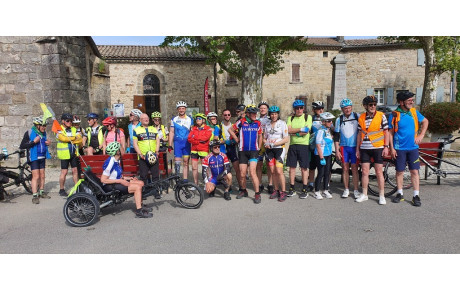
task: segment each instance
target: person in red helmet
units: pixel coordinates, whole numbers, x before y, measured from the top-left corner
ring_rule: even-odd
[[[120,129],[116,127],[117,123],[117,119],[112,116],[110,116],[105,119],[104,119],[102,123],[107,129],[107,131],[104,136],[103,151],[104,156],[106,153],[106,148],[108,144],[115,141],[119,142],[121,146],[121,152],[125,154],[126,145],[124,132]]]

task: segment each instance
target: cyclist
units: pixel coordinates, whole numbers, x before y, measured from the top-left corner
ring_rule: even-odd
[[[391,157],[396,160],[395,164],[397,185],[397,194],[391,201],[397,203],[404,201],[402,188],[404,172],[407,163],[410,172],[412,184],[414,189],[412,204],[415,206],[421,206],[421,202],[419,194],[419,170],[420,166],[418,145],[424,138],[429,122],[419,111],[414,108],[414,94],[411,92],[399,92],[397,95],[397,100],[399,104],[398,108],[389,117],[390,140]],[[419,128],[419,123],[421,123],[420,135],[418,134]]]
[[[362,194],[354,201],[359,202],[367,201],[368,199],[367,191],[369,180],[370,163],[373,158],[373,161],[379,188],[379,205],[385,205],[386,203],[384,192],[383,159],[383,156],[388,156],[389,152],[389,144],[388,123],[384,114],[376,110],[377,100],[375,96],[366,96],[363,100],[363,105],[366,111],[367,112],[361,114],[358,121],[358,127],[357,148],[360,148],[356,152],[357,158],[361,160],[362,172]]]
[[[84,134],[83,139],[83,148],[87,156],[88,155],[95,155],[102,154],[102,150],[103,146],[105,130],[103,126],[99,125],[98,122],[99,115],[95,113],[89,113],[86,117],[89,125],[83,133]]]
[[[142,113],[143,112],[138,109],[132,109],[129,115],[129,119],[130,123],[128,125],[128,132],[129,136],[127,148],[127,153],[136,153],[136,152],[133,145],[133,139],[134,129],[140,126],[141,126],[140,117]]]
[[[356,156],[356,148],[358,125],[358,113],[353,112],[351,99],[346,98],[340,101],[340,106],[343,113],[340,116],[336,121],[336,124],[334,132],[334,139],[336,158],[342,162],[343,175],[344,191],[341,197],[346,199],[349,195],[349,169],[351,164],[353,187],[354,185],[354,195],[355,199],[359,197],[360,194],[358,188],[359,184],[358,163]]]
[[[264,133],[264,137],[263,141],[265,145],[266,151],[265,155],[268,162],[270,176],[273,180],[274,189],[270,194],[270,199],[274,199],[278,198],[278,201],[282,202],[286,200],[287,196],[285,185],[285,177],[283,171],[284,162],[286,154],[285,144],[289,141],[290,138],[288,132],[288,128],[286,122],[280,119],[280,108],[277,106],[271,106],[268,111],[270,116],[270,123],[266,123],[263,131]],[[281,193],[279,190],[281,187]]]
[[[315,199],[323,199],[320,190],[320,186],[322,182],[323,193],[325,197],[329,199],[333,198],[329,191],[329,184],[331,171],[332,151],[333,145],[332,128],[333,120],[335,117],[334,115],[328,112],[324,112],[320,114],[322,122],[322,126],[317,130],[315,140],[316,148],[314,152],[314,156],[315,162],[317,166],[318,172],[317,176],[315,180]]]
[[[50,159],[51,157],[48,151],[48,147],[50,142],[47,138],[46,131],[47,121],[40,117],[35,117],[33,120],[33,125],[31,129],[25,132],[22,141],[20,145],[20,149],[27,149],[27,160],[32,172],[32,177],[31,184],[33,196],[32,203],[39,204],[39,198],[52,198],[45,193],[44,192],[46,159]]]
[[[240,119],[229,129],[229,133],[238,144],[239,142],[239,161],[241,189],[236,198],[240,199],[249,195],[246,189],[246,173],[248,169],[248,162],[249,164],[249,171],[254,186],[255,196],[253,201],[258,205],[261,201],[261,197],[259,187],[259,181],[256,172],[256,168],[258,160],[258,155],[262,141],[262,131],[261,124],[257,117],[258,108],[254,105],[248,105],[245,109],[245,117]],[[236,136],[235,131],[239,130],[239,136]]]
[[[186,182],[188,177],[189,165],[189,160],[191,148],[190,144],[187,140],[193,122],[192,118],[186,115],[186,111],[187,105],[184,101],[180,101],[176,103],[176,108],[178,112],[178,116],[172,117],[171,122],[169,140],[169,144],[168,151],[174,150],[175,162],[175,171],[177,174],[180,173],[180,167],[183,160],[183,164],[184,162],[183,178]],[[171,146],[174,145],[174,148]]]
[[[231,200],[229,189],[231,184],[232,178],[230,162],[225,154],[220,152],[220,142],[217,140],[213,140],[208,144],[211,151],[203,160],[202,165],[202,174],[205,185],[205,189],[210,197],[214,197],[215,193],[216,186],[220,184],[224,185],[224,200]],[[209,168],[210,175],[208,175],[208,170]]]
[[[322,125],[320,114],[324,112],[324,103],[321,101],[313,101],[312,104],[313,113],[312,118],[312,123],[310,139],[309,144],[310,145],[309,150],[310,154],[309,175],[309,180],[307,190],[308,192],[312,192],[314,187],[315,175],[315,171],[318,166],[314,157],[314,152],[316,149],[316,144],[315,139],[316,133]]]
[[[191,145],[191,150],[192,172],[194,181],[198,186],[198,160],[203,159],[208,155],[209,151],[209,142],[213,137],[213,130],[206,123],[206,116],[202,113],[197,113],[195,116],[194,127],[193,125],[191,129],[188,137],[188,141]]]
[[[218,115],[214,112],[209,112],[207,115],[207,124],[213,131],[213,139],[217,140],[220,142],[221,146],[220,150],[222,153],[226,153],[225,142],[224,140],[222,127],[218,124],[218,120],[217,119]]]
[[[116,117],[110,116],[106,118],[105,118],[102,123],[107,129],[107,131],[104,136],[103,149],[103,154],[106,154],[105,147],[106,149],[107,145],[114,141],[120,142],[122,153],[126,152],[125,151],[125,136],[123,130],[120,129],[116,127],[117,125],[117,121]]]
[[[290,187],[287,196],[291,197],[297,194],[294,187],[297,162],[299,163],[301,169],[303,188],[299,198],[304,199],[308,197],[307,189],[307,185],[309,172],[308,172],[310,160],[310,155],[308,154],[310,138],[310,130],[312,126],[312,117],[305,113],[304,112],[305,103],[301,100],[295,100],[293,103],[294,115],[287,119],[288,132],[290,135],[290,144],[287,156],[287,160],[286,164],[289,168]]]
[[[151,208],[143,207],[142,204],[142,190],[144,183],[134,177],[130,178],[122,176],[122,168],[120,164],[121,152],[120,153],[121,144],[115,141],[109,144],[106,148],[107,153],[110,157],[106,159],[103,165],[103,173],[101,176],[101,181],[103,184],[103,189],[108,192],[116,189],[122,193],[130,194],[134,194],[134,198],[136,206],[136,212],[135,210],[136,217],[143,218],[148,218],[152,217]]]
[[[72,126],[76,128],[77,135],[78,134],[80,134],[83,138],[84,134],[84,133],[80,126],[81,122],[80,118],[76,115],[73,115]],[[81,143],[80,145],[79,143],[78,149],[79,155],[83,155],[84,153],[83,147],[83,143]]]
[[[140,120],[141,126],[135,128],[133,134],[133,145],[138,155],[139,168],[140,178],[144,183],[144,184],[148,184],[148,174],[150,170],[151,176],[151,180],[152,182],[159,179],[159,163],[156,162],[158,157],[159,149],[159,141],[158,132],[156,128],[152,126],[149,126],[149,118],[147,114],[141,114]],[[157,199],[161,198],[159,193],[155,193],[155,198]]]
[[[153,122],[153,126],[157,129],[160,142],[160,151],[162,152],[166,151],[166,149],[168,146],[167,142],[169,133],[168,128],[164,126],[161,122],[162,114],[156,111],[151,114],[151,117]]]
[[[78,147],[82,142],[82,136],[76,132],[76,128],[72,126],[73,116],[68,113],[64,113],[61,117],[61,130],[58,131],[56,135],[57,143],[57,156],[61,163],[61,171],[59,179],[60,190],[59,193],[60,196],[68,196],[64,188],[65,186],[65,180],[68,170],[69,165],[70,163],[73,178],[75,185],[78,181],[78,171],[77,167],[78,163]]]
[[[265,126],[271,123],[269,113],[268,115],[269,110],[269,106],[267,102],[266,101],[262,101],[258,104],[259,112],[259,121],[261,122],[262,130],[264,130]],[[261,148],[259,152],[259,158],[256,171],[260,182],[260,192],[262,192],[264,188],[262,181],[262,171],[264,160],[266,150],[264,144],[265,143],[262,143]],[[273,185],[273,183],[270,171],[267,171],[268,183],[268,193],[271,194],[274,192]],[[262,134],[263,136],[263,131]]]
[[[240,179],[239,180],[240,175],[239,168],[238,153],[237,144],[235,140],[231,136],[229,132],[229,128],[233,125],[230,121],[231,117],[231,113],[229,109],[225,109],[222,114],[223,118],[221,125],[222,130],[226,148],[226,154],[231,163],[236,175],[240,190],[241,190]],[[230,183],[230,188],[229,192],[232,193],[232,187]],[[236,112],[240,113],[238,110]]]

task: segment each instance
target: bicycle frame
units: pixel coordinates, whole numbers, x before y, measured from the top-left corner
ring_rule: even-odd
[[[424,151],[419,151],[419,156],[420,160],[433,172],[430,172],[428,176],[434,174],[441,177],[446,178],[448,174],[449,175],[460,175],[460,170],[457,172],[444,171],[440,169],[442,163],[445,163],[460,169],[460,165],[453,163],[442,158],[439,158],[435,156],[422,152]],[[425,160],[422,156],[427,156],[431,158],[436,159],[438,162],[438,168],[436,168]],[[460,153],[460,151],[453,151],[449,150],[448,152],[453,152]],[[441,150],[434,150],[437,151],[441,151],[446,152],[448,151],[443,149]]]

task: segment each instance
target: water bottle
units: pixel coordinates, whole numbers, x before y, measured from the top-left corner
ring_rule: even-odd
[[[3,159],[7,160],[8,154],[7,148],[5,147],[3,147],[2,152],[5,156],[5,158]]]

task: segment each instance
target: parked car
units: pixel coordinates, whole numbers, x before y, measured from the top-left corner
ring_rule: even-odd
[[[377,108],[377,110],[383,112],[385,115],[388,120],[388,118],[392,111],[397,110],[395,109],[399,106],[397,105],[378,105]]]

